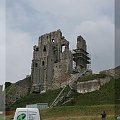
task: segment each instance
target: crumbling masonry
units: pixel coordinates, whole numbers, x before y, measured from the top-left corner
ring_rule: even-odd
[[[80,36],[77,37],[77,48],[73,50],[73,52],[70,51],[69,46],[69,41],[66,40],[64,36],[62,36],[62,32],[59,30],[53,32],[46,34],[45,34],[39,37],[38,45],[36,46],[35,44],[34,48],[33,55],[31,75],[32,83],[32,91],[37,92],[41,92],[45,91],[49,89],[54,89],[59,87],[63,82],[68,81],[71,75],[72,74],[76,74],[81,73],[87,69],[87,64],[91,64],[90,63],[89,53],[87,52],[87,48],[85,40]]]

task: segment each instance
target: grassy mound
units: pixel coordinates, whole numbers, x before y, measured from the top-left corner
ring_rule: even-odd
[[[63,106],[85,106],[102,105],[106,105],[115,104],[115,97],[117,100],[117,103],[120,104],[119,96],[120,94],[120,86],[119,88],[120,83],[120,79],[114,80],[114,79],[112,80],[108,83],[101,87],[100,90],[95,91],[90,93],[81,94],[74,92],[73,91],[73,96],[71,96],[75,98],[70,102],[67,103]],[[48,103],[50,105],[54,100],[61,90],[62,89],[57,89],[59,90],[50,90],[45,93],[41,94],[37,94],[33,93],[29,95],[24,97],[13,104],[14,105],[9,106],[11,110],[12,109],[15,109],[17,107],[25,107],[26,105],[26,104],[43,103]],[[117,98],[116,97],[117,94]]]
[[[26,104],[30,104],[41,103],[48,103],[50,105],[57,96],[61,90],[62,89],[57,89],[59,90],[50,90],[45,93],[41,94],[32,93],[29,95],[24,97],[19,100],[18,100],[13,104],[10,106],[9,105],[9,109],[16,109],[18,107],[26,107]]]
[[[115,120],[115,109],[114,105],[97,105],[95,106],[66,106],[51,108],[43,110],[40,111],[42,119],[43,120],[101,120],[101,115],[100,115],[103,110],[105,110],[107,114],[107,120]],[[12,119],[13,115],[10,116],[8,116],[7,115],[6,120],[10,120],[11,117]]]
[[[103,110],[105,110],[107,114],[107,116],[111,116],[110,115],[112,116],[107,118],[113,118],[113,119],[107,119],[110,120],[114,120],[114,116],[115,115],[114,112],[115,109],[113,108],[115,108],[114,105],[98,105],[96,106],[66,106],[53,108],[44,110],[41,111],[41,113],[43,120],[45,119],[46,120],[49,118],[51,120],[55,119],[56,120],[63,120],[61,119],[66,120],[96,120],[95,118],[99,118],[97,120],[100,120],[100,115]],[[89,119],[92,118],[94,119]]]
[[[111,80],[111,81],[100,88],[101,89],[93,92],[83,94],[75,93],[74,94],[74,99],[70,102],[65,105],[70,106],[72,106],[70,105],[75,106],[81,106],[85,105],[83,106],[90,105],[96,105],[111,104],[115,104],[115,80]],[[120,88],[119,89],[120,91]]]

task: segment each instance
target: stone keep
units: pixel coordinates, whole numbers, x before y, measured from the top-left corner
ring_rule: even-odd
[[[57,30],[57,31],[46,34],[39,37],[39,39],[38,46],[34,46],[33,58],[32,65],[32,70],[31,75],[33,84],[32,86],[34,90],[39,91],[45,90],[52,89],[52,87],[53,83],[58,81],[62,81],[62,78],[67,75],[71,73],[72,71],[72,54],[70,50],[69,49],[69,42],[65,39],[60,30]]]
[[[91,64],[90,63],[89,59],[90,61],[89,53],[87,51],[87,47],[86,42],[83,38],[82,36],[78,36],[77,39],[77,48],[72,51],[74,51],[73,54],[73,60],[76,64],[76,68],[79,72],[83,71],[87,69],[87,64]]]
[[[38,45],[36,45],[32,48],[34,49],[33,53],[33,57],[31,71],[32,87],[32,91],[37,92],[45,91],[49,89],[54,89],[60,87],[60,84],[68,80],[73,72],[73,59],[75,63],[76,61],[76,69],[79,73],[80,69],[78,70],[81,66],[81,64],[83,64],[82,68],[87,69],[88,59],[86,54],[88,54],[86,51],[86,45],[85,40],[79,40],[79,38],[78,37],[77,44],[77,49],[76,49],[73,54],[69,49],[69,41],[66,40],[64,36],[62,36],[62,32],[59,30],[58,30],[47,34],[45,34],[39,37]],[[78,57],[75,58],[75,56],[80,55],[78,54],[77,50],[81,50],[81,48],[84,52],[85,56],[85,62],[81,62],[83,61]],[[76,52],[76,55],[75,54]]]

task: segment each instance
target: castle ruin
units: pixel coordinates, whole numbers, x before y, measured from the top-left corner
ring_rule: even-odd
[[[39,92],[45,91],[50,89],[54,89],[60,87],[61,84],[66,81],[70,81],[69,80],[72,74],[80,74],[89,68],[87,68],[87,65],[90,64],[90,59],[88,51],[87,53],[87,48],[86,41],[80,36],[77,37],[77,44],[76,49],[75,49],[71,51],[69,48],[69,41],[67,41],[60,30],[58,30],[47,34],[45,34],[39,37],[38,45],[36,45],[32,48],[34,49],[33,54],[33,58],[31,68],[32,89],[32,91]]]

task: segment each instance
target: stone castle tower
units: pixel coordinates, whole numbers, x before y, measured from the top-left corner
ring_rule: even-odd
[[[77,39],[77,49],[75,49],[73,53],[69,50],[69,43],[62,34],[63,33],[59,30],[56,31],[47,34],[45,34],[39,37],[38,45],[33,47],[34,51],[33,52],[33,57],[31,71],[32,87],[32,91],[41,92],[41,91],[45,91],[49,89],[53,89],[58,86],[57,85],[58,83],[60,84],[65,81],[69,79],[70,76],[73,72],[74,71],[73,66],[73,60],[76,64],[76,66],[75,68],[77,72],[80,72],[86,69],[87,69],[87,64],[89,64],[90,57],[89,59],[88,54],[86,51],[86,43],[84,39],[80,36]]]
[[[87,51],[87,47],[86,42],[83,38],[82,36],[78,36],[77,39],[77,44],[76,49],[72,50],[74,51],[73,54],[73,60],[76,64],[76,68],[79,72],[83,71],[87,69],[87,64],[91,64],[90,63],[89,59],[90,61],[89,53]]]

